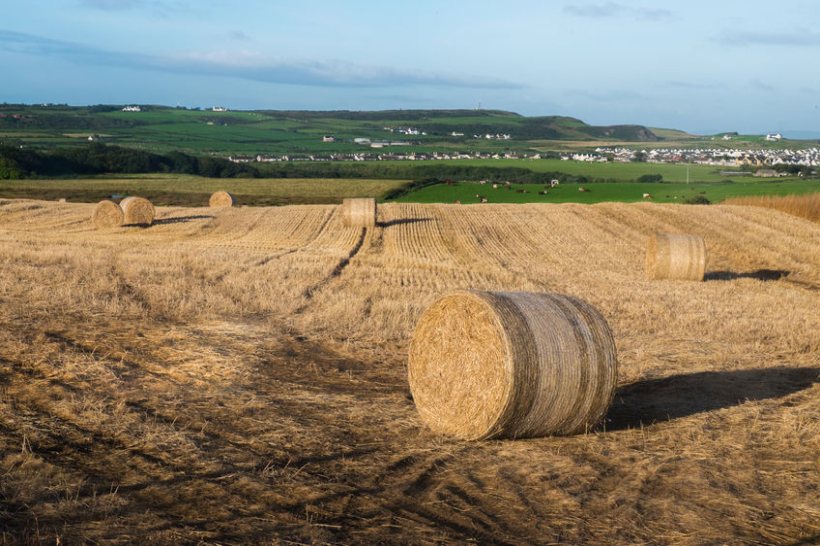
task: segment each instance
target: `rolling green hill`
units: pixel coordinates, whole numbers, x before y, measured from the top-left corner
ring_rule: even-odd
[[[64,145],[77,145],[92,138],[97,141],[160,152],[175,150],[195,153],[234,154],[320,154],[357,152],[364,148],[353,139],[367,139],[378,142],[399,142],[417,152],[454,149],[465,151],[533,150],[533,141],[588,141],[592,146],[597,141],[657,142],[661,139],[651,129],[638,125],[594,126],[574,118],[558,116],[527,117],[515,113],[495,110],[433,110],[345,111],[222,111],[146,106],[139,112],[122,112],[122,106],[102,105],[89,107],[12,105],[0,105],[0,143],[10,145],[20,144],[43,148]],[[335,142],[322,142],[324,135],[334,135]]]

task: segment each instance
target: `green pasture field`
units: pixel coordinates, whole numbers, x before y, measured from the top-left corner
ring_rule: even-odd
[[[714,166],[656,163],[586,162],[555,159],[525,160],[503,159],[471,159],[467,160],[454,160],[435,162],[418,162],[419,165],[466,166],[476,167],[523,168],[536,172],[559,172],[571,175],[582,175],[594,178],[609,178],[619,181],[634,181],[642,175],[661,174],[665,182],[686,182],[688,169],[690,182],[710,182],[723,181],[730,177],[720,175],[721,170],[736,170],[728,168],[719,168]],[[392,162],[387,161],[379,164],[393,164],[406,165],[409,163],[400,161]]]
[[[546,188],[539,184],[512,184],[509,190],[502,186],[494,190],[491,185],[471,182],[460,182],[452,185],[438,184],[421,188],[397,198],[397,202],[451,203],[459,200],[462,204],[479,203],[481,196],[486,197],[489,203],[568,203],[630,202],[643,201],[643,193],[652,194],[652,202],[679,203],[701,195],[714,203],[733,197],[761,195],[781,195],[820,192],[820,180],[806,180],[793,178],[774,181],[723,182],[711,183],[641,183],[633,182],[599,183],[582,185],[574,184],[564,184],[549,190],[547,196],[538,193]],[[589,191],[584,192],[578,191],[581,186]],[[526,193],[518,192],[523,189]]]
[[[40,180],[0,180],[0,197],[54,200],[64,198],[71,202],[95,202],[116,195],[140,195],[148,198],[157,205],[201,206],[207,204],[210,195],[217,190],[227,190],[236,197],[239,204],[262,206],[292,204],[307,204],[340,203],[344,197],[371,197],[382,199],[387,193],[405,185],[406,180],[330,179],[219,179],[180,175],[134,175],[114,178],[95,178]]]

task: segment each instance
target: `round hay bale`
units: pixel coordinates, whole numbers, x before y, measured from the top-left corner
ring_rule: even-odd
[[[342,207],[343,224],[348,227],[374,227],[376,224],[376,218],[377,212],[375,199],[371,198],[348,198],[343,200]]]
[[[212,208],[227,207],[231,207],[235,205],[235,200],[233,196],[229,193],[225,191],[217,191],[212,194],[209,200],[209,206]]]
[[[155,216],[155,209],[152,203],[147,199],[140,197],[133,196],[124,198],[119,205],[122,209],[125,217],[124,221],[125,225],[142,225],[146,226],[152,224]]]
[[[110,200],[102,200],[95,207],[92,216],[92,222],[95,227],[99,229],[104,229],[123,226],[124,222],[124,213],[120,206],[116,203]]]
[[[649,239],[647,248],[645,265],[646,275],[649,280],[666,279],[700,281],[704,279],[706,260],[706,246],[702,237],[695,235],[684,234],[654,233]]]
[[[460,291],[441,297],[423,313],[414,332],[409,353],[408,377],[413,398],[421,418],[434,431],[464,439],[517,438],[572,434],[588,430],[604,416],[613,398],[617,380],[616,348],[608,324],[595,308],[581,300],[564,295],[508,292]]]

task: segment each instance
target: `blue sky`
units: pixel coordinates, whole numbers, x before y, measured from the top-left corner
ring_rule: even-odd
[[[412,1],[328,0],[0,0],[3,15],[0,19],[0,102],[99,104],[143,103],[194,106],[224,105],[236,109],[304,109],[489,108],[510,110],[529,115],[570,115],[595,124],[635,123],[703,132],[820,132],[820,4],[817,0],[743,1],[664,0],[654,1],[416,0]]]

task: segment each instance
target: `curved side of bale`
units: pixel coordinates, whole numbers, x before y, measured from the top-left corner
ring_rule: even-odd
[[[377,208],[375,199],[371,198],[348,198],[343,200],[342,207],[343,224],[348,227],[374,227],[376,223]]]
[[[555,294],[465,291],[448,294],[432,304],[420,318],[411,343],[408,365],[408,377],[415,404],[423,421],[434,431],[468,440],[535,437],[579,433],[595,425],[605,414],[612,400],[617,382],[617,361],[614,340],[606,321],[594,307],[576,298]]]
[[[155,216],[155,209],[152,203],[147,199],[140,197],[132,196],[126,198],[121,201],[120,206],[122,209],[125,217],[124,220],[125,225],[142,225],[146,226],[152,224]]]
[[[682,234],[656,233],[649,237],[645,263],[646,275],[649,280],[657,280],[664,279],[702,281],[704,278],[707,256],[705,243],[702,237],[696,235]]]
[[[210,197],[209,201],[209,205],[211,208],[230,207],[234,206],[236,203],[235,198],[229,193],[225,191],[218,191],[213,193]]]
[[[103,200],[96,205],[92,214],[92,222],[95,227],[99,229],[104,229],[123,226],[124,222],[124,213],[120,206],[116,203],[110,200]]]

